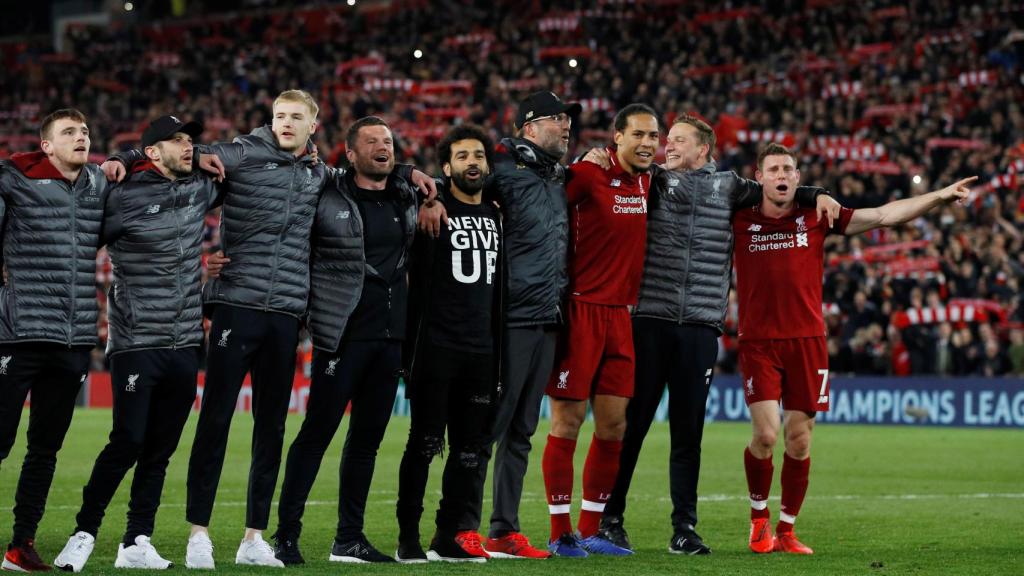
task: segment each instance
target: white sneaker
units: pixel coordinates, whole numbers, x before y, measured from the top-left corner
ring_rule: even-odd
[[[257,534],[251,539],[243,539],[236,554],[235,563],[239,565],[255,565],[260,566],[284,568],[284,564],[275,557],[275,553],[270,544],[263,540],[261,535]]]
[[[91,534],[83,531],[79,531],[69,538],[68,542],[53,562],[54,566],[64,571],[81,572],[94,549],[95,539]]]
[[[117,556],[114,564],[115,568],[150,569],[156,569],[161,570],[170,568],[173,564],[160,556],[156,549],[152,545],[148,536],[140,535],[135,537],[135,545],[125,547],[123,543],[119,544]]]
[[[187,546],[185,563],[187,568],[192,569],[204,569],[211,570],[215,569],[215,565],[213,555],[213,545],[207,532],[198,532],[189,538]]]

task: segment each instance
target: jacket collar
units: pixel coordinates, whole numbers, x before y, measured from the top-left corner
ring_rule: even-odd
[[[17,153],[11,156],[11,162],[27,177],[33,179],[51,179],[62,180],[70,184],[71,183],[50,161],[47,155],[41,151],[36,151],[27,153]]]
[[[274,150],[279,154],[285,156],[292,157],[293,155],[280,149],[277,140],[270,125],[265,125],[254,129],[250,133],[250,135],[263,142],[265,145]],[[303,156],[294,159],[298,162],[303,161],[311,161],[310,155],[311,155],[313,146],[312,142],[307,140],[306,149]]]
[[[502,146],[519,160],[525,163],[536,165],[548,168],[558,164],[560,159],[548,153],[532,142],[522,138],[508,137],[501,140],[500,145]]]

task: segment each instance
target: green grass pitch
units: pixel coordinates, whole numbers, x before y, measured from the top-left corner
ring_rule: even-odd
[[[815,432],[810,488],[796,531],[817,552],[811,558],[775,554],[758,557],[747,551],[748,511],[741,455],[749,434],[748,425],[717,423],[707,425],[704,442],[699,531],[715,552],[709,557],[684,557],[667,554],[670,530],[667,467],[668,425],[655,423],[643,452],[627,510],[626,526],[638,552],[630,558],[553,559],[546,561],[493,561],[485,565],[370,566],[333,564],[327,560],[336,520],[337,469],[345,422],[327,454],[307,508],[301,546],[308,564],[287,572],[306,574],[562,574],[701,574],[744,575],[786,574],[961,575],[1024,574],[1024,431],[822,425]],[[79,410],[60,456],[47,510],[36,541],[42,557],[51,562],[73,528],[83,485],[111,427],[109,410]],[[274,570],[234,567],[234,552],[242,534],[251,418],[245,413],[235,417],[228,455],[211,528],[219,574],[268,573]],[[398,467],[408,428],[408,419],[395,417],[381,449],[367,512],[366,534],[384,553],[393,553],[397,531],[394,513]],[[175,572],[183,572],[185,541],[189,532],[184,517],[186,467],[196,419],[193,413],[169,472],[153,541],[162,554],[176,563]],[[521,512],[525,532],[536,545],[545,541],[549,529],[539,462],[548,425],[543,421],[537,434]],[[122,485],[109,511],[86,573],[110,574],[124,524],[130,476]],[[15,450],[0,468],[0,533],[5,541],[10,537],[14,488],[23,455],[25,418]],[[425,546],[433,530],[433,510],[438,498],[440,461],[434,461],[422,529]],[[574,519],[578,514],[582,464],[592,427],[587,424],[577,451]],[[781,452],[777,451],[771,508],[777,516]],[[298,430],[299,416],[288,418],[288,442]]]

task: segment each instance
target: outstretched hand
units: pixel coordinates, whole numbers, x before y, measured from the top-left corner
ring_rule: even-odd
[[[947,202],[951,202],[955,201],[961,203],[969,197],[971,190],[970,184],[978,180],[978,176],[972,176],[961,180],[938,191],[942,199]]]

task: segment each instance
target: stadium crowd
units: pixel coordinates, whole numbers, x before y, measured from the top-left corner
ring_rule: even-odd
[[[96,159],[138,145],[142,126],[168,109],[206,124],[205,141],[224,141],[269,121],[271,100],[282,88],[301,87],[318,97],[321,123],[314,140],[329,164],[344,163],[344,131],[356,118],[375,113],[389,120],[399,140],[400,157],[436,174],[434,143],[453,122],[471,121],[486,126],[495,136],[509,133],[517,101],[532,90],[548,88],[584,106],[573,127],[570,156],[606,140],[612,115],[631,101],[649,103],[669,121],[687,111],[703,116],[716,128],[718,166],[751,178],[758,146],[775,140],[798,149],[805,183],[827,187],[845,207],[868,207],[935,188],[976,173],[981,177],[972,203],[938,212],[900,229],[851,238],[834,237],[827,246],[825,301],[831,368],[838,374],[1024,375],[1024,314],[1020,281],[1024,273],[1024,201],[1017,178],[1024,168],[1023,6],[1002,2],[841,2],[690,2],[674,1],[642,2],[430,2],[412,0],[355,6],[311,4],[285,9],[269,1],[248,12],[198,14],[157,22],[67,27],[60,54],[49,43],[4,42],[0,70],[0,158],[36,146],[38,119],[53,109],[73,105],[88,114]],[[736,371],[733,331],[723,339],[719,368]],[[207,249],[217,247],[217,217],[208,218]],[[99,268],[100,291],[109,283],[109,266]],[[735,330],[735,305],[728,324]]]

